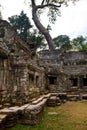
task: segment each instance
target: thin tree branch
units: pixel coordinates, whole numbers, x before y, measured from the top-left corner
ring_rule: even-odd
[[[45,1],[46,0],[42,0],[41,6],[42,5],[43,5]]]
[[[49,3],[49,0],[46,0],[47,4]]]
[[[46,4],[44,5],[40,5],[36,6],[37,10],[39,8],[43,8],[51,6],[49,7],[57,7],[57,8],[61,7],[61,4],[57,5],[53,4]]]

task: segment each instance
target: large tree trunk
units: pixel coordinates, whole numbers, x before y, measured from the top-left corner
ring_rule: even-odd
[[[55,49],[54,43],[50,35],[48,30],[42,25],[37,16],[37,11],[36,13],[37,9],[37,5],[36,7],[34,0],[32,0],[32,17],[34,22],[36,26],[39,30],[44,36],[48,44],[50,51],[56,50]]]

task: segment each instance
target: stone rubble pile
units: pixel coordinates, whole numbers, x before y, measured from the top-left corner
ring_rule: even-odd
[[[0,111],[0,130],[5,129],[3,128],[8,128],[13,126],[17,123],[19,123],[33,125],[37,124],[41,118],[44,110],[45,105],[47,101],[51,94],[46,94],[48,95],[45,95],[41,97],[35,101],[34,100],[31,104],[27,104],[20,106],[9,107],[1,108]]]
[[[68,100],[73,100],[71,101],[75,100],[74,101],[76,100],[74,99],[79,97],[76,95],[68,95],[65,93],[50,93],[45,95],[44,95],[37,99],[38,100],[33,101],[30,103],[25,104],[21,106],[14,106],[12,107],[7,104],[3,105],[0,105],[0,130],[3,130],[5,128],[9,128],[13,126],[17,123],[32,125],[36,125],[41,119],[44,111],[44,107],[47,105],[48,106],[53,107],[63,104],[61,103],[65,103]],[[80,94],[80,98],[82,96],[82,99],[85,98],[86,100],[87,94],[85,94],[81,95]]]
[[[47,106],[53,107],[58,106],[62,103],[65,103],[67,98],[67,94],[65,93],[51,93],[51,95],[49,99],[47,101]]]

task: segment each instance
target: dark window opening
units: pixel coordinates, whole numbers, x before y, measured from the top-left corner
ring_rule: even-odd
[[[67,66],[67,64],[68,63],[64,62],[64,65]]]
[[[87,86],[87,78],[83,78],[83,86]]]
[[[57,78],[58,77],[49,77],[49,84],[56,84]]]
[[[34,79],[34,75],[33,74],[29,74],[29,78],[33,83]]]
[[[39,77],[40,76],[36,76],[36,85],[38,85]]]
[[[78,85],[78,81],[77,78],[74,78],[70,79],[72,83],[72,86],[77,86]]]

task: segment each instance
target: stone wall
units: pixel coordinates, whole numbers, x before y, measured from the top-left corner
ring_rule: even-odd
[[[82,51],[65,52],[60,50],[56,50],[53,52],[52,53],[46,50],[42,51],[38,53],[39,57],[38,56],[39,60],[39,65],[45,68],[46,72],[46,76],[48,89],[51,89],[49,90],[53,92],[56,91],[54,92],[61,91],[67,91],[65,92],[71,91],[71,92],[75,90],[76,91],[85,91],[83,92],[87,91],[87,51]],[[49,77],[51,77],[52,82],[50,84],[49,81]],[[55,79],[54,77],[56,77],[56,81],[57,82],[52,81]]]
[[[38,59],[37,56],[33,60],[31,57],[31,51],[28,45],[23,41],[20,38],[17,34],[16,30],[7,22],[2,20],[0,20],[0,103],[9,102],[13,104],[17,103],[21,104],[25,103],[30,102],[36,98],[38,98],[41,94],[46,93],[49,91],[54,92],[76,92],[82,91],[86,92],[87,90],[87,51],[71,52],[65,52],[61,50],[56,50],[52,52],[46,50],[38,52]]]
[[[44,88],[44,81],[43,83],[44,76],[44,72],[43,68],[38,67],[32,59],[31,61],[31,55],[29,46],[23,41],[20,38],[17,34],[16,30],[6,21],[2,20],[0,20],[0,102],[2,103],[9,102],[13,104],[17,103],[21,104],[29,102],[34,98],[36,98],[40,96],[40,91],[41,93]]]

